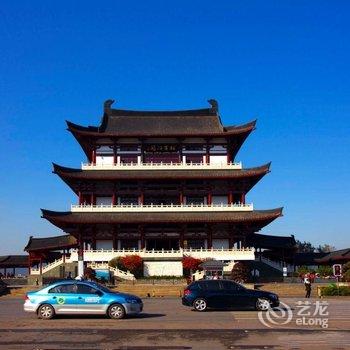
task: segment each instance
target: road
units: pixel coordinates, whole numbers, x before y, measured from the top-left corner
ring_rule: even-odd
[[[290,312],[286,306],[282,312],[270,313],[270,318],[264,313],[263,324],[256,311],[211,311],[199,313],[181,305],[180,298],[153,298],[144,300],[144,313],[136,317],[132,317],[122,320],[111,320],[104,317],[90,316],[63,316],[47,321],[37,319],[35,315],[26,313],[22,311],[23,300],[4,297],[0,299],[0,349],[138,349],[243,349],[305,349],[317,347],[318,349],[350,349],[350,299],[330,299],[321,311],[318,299],[311,300],[312,304],[303,313],[311,311],[311,315],[303,317],[300,313],[302,305],[298,305],[298,299],[283,299],[284,303],[291,307]],[[327,328],[322,320],[328,320]],[[284,317],[279,317],[284,312]]]

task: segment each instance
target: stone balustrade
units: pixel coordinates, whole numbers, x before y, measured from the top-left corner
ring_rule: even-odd
[[[175,212],[202,212],[243,211],[253,211],[254,207],[252,203],[248,204],[239,203],[229,204],[216,204],[208,205],[204,204],[178,205],[171,204],[167,205],[164,204],[158,205],[149,204],[151,205],[134,204],[108,205],[103,204],[99,205],[71,205],[71,211],[74,212]]]
[[[147,249],[140,250],[136,249],[128,250],[84,250],[84,261],[89,262],[107,262],[116,257],[130,255],[138,255],[144,259],[150,258],[151,259],[157,258],[163,260],[172,259],[176,258],[181,259],[185,256],[189,256],[200,259],[206,259],[211,258],[217,260],[255,260],[255,252],[254,248],[245,248],[241,249],[190,249],[168,250],[145,250]],[[78,254],[77,250],[72,250],[69,260],[67,258],[67,262],[78,261]]]
[[[107,163],[99,163],[95,164],[91,163],[82,163],[82,170],[191,170],[189,169],[198,170],[242,170],[242,162],[218,163],[207,164],[205,163],[160,163],[117,163],[113,164]]]

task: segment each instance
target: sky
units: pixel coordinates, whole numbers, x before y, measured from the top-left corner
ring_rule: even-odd
[[[350,212],[349,172],[350,50],[349,1],[343,1],[151,1],[4,1],[0,8],[0,165],[0,255],[22,253],[30,235],[41,237],[63,234],[60,230],[41,218],[40,208],[67,211],[76,200],[72,192],[52,171],[52,162],[77,168],[85,158],[80,146],[66,129],[66,119],[82,125],[99,125],[102,115],[103,100],[116,99],[115,108],[151,110],[206,108],[208,99],[216,98],[223,124],[234,125],[258,119],[257,128],[248,138],[236,158],[246,167],[254,167],[272,161],[271,172],[256,185],[246,198],[259,210],[284,206],[284,216],[263,229],[261,233],[280,235],[294,234],[297,239],[318,245],[327,243],[342,249],[350,246],[348,217]]]

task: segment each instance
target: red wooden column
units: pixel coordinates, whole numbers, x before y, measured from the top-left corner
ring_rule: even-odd
[[[138,232],[139,230],[141,245],[141,249],[144,249],[145,247],[145,236],[144,227],[143,225],[139,225]]]
[[[42,274],[42,257],[40,257],[40,267],[39,272],[41,276]]]
[[[143,205],[144,203],[144,189],[141,187],[139,191],[140,191],[139,197],[138,202],[139,200],[139,205]]]
[[[207,141],[206,146],[206,164],[210,164],[210,148],[209,141]]]
[[[228,204],[231,205],[233,204],[233,193],[231,189],[228,194]]]
[[[207,195],[207,205],[212,205],[212,190],[210,189]]]
[[[96,250],[96,229],[94,226],[92,233],[91,246],[92,250]]]
[[[184,204],[184,200],[183,189],[181,189],[180,192],[179,197],[179,201],[180,205],[183,205]]]
[[[78,276],[84,276],[84,254],[83,237],[82,232],[80,232],[78,238]]]
[[[117,164],[117,149],[115,144],[113,147],[113,163],[114,165]]]
[[[79,189],[78,193],[78,197],[79,205],[82,205],[83,203],[83,198],[82,200],[83,197],[81,192]]]
[[[180,248],[184,249],[184,246],[185,234],[187,230],[187,228],[184,224],[184,226],[181,226],[180,230],[179,245]]]
[[[213,226],[209,225],[207,227],[207,245],[208,249],[211,249],[212,247],[212,227]]]
[[[114,250],[118,250],[118,238],[119,228],[117,227],[116,226],[113,230],[113,248]]]
[[[96,165],[96,149],[95,146],[92,150],[92,154],[91,159],[93,165]]]

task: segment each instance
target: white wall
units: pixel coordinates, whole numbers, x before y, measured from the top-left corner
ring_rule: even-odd
[[[229,249],[229,240],[227,239],[213,239],[212,241],[212,245],[214,249]]]
[[[227,155],[210,155],[210,164],[227,164]]]
[[[96,197],[96,205],[111,205],[112,203],[112,197]]]
[[[225,204],[228,204],[228,196],[212,196],[212,204],[220,205],[221,203]]]
[[[181,276],[183,275],[183,271],[182,262],[180,261],[145,261],[144,264],[144,276]]]
[[[96,156],[96,164],[99,165],[105,164],[112,165],[114,164],[114,157],[112,156]]]
[[[113,248],[113,240],[96,240],[96,248],[97,250],[101,249],[108,250],[112,250]]]

